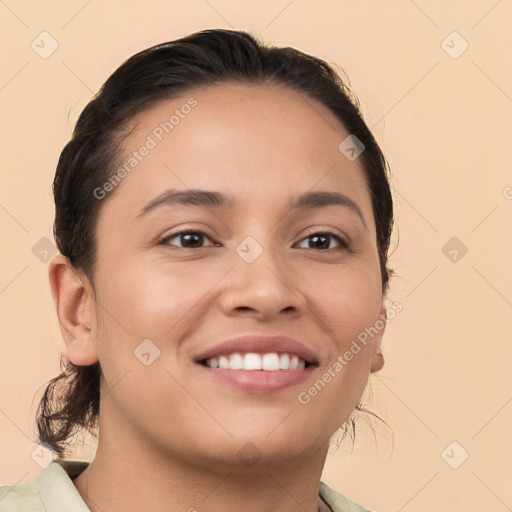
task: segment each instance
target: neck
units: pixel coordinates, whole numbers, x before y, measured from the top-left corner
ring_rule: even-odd
[[[317,512],[324,509],[318,498],[319,484],[328,449],[328,442],[313,448],[299,460],[270,464],[259,461],[252,467],[219,462],[210,464],[183,458],[148,443],[142,444],[140,434],[131,430],[126,422],[107,421],[102,424],[100,419],[100,433],[98,447],[95,458],[84,472],[74,480],[75,486],[91,512],[132,512],[143,510],[150,512],[164,511],[171,512],[201,512],[205,510],[212,512],[262,512],[297,512]]]

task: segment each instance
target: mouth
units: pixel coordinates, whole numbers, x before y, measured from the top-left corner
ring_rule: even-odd
[[[194,360],[198,366],[204,368],[207,374],[223,384],[233,386],[246,392],[257,393],[269,393],[276,392],[301,383],[310,377],[313,370],[319,366],[318,359],[312,351],[299,342],[290,338],[277,336],[269,337],[263,337],[259,335],[247,335],[220,344],[198,355]]]

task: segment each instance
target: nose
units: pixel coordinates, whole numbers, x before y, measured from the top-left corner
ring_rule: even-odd
[[[292,270],[278,254],[267,246],[256,260],[250,263],[237,253],[233,254],[233,268],[222,281],[223,287],[220,297],[220,306],[223,313],[229,316],[240,315],[251,317],[263,321],[268,321],[281,314],[286,314],[290,317],[299,314],[305,307],[305,301],[301,295],[298,284],[299,280],[297,275],[292,275]]]

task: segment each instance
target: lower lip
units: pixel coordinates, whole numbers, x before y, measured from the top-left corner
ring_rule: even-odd
[[[308,379],[316,367],[312,366],[302,370],[278,370],[274,371],[254,370],[235,370],[214,368],[198,365],[219,381],[226,384],[231,385],[248,392],[259,393],[274,393],[301,383]]]

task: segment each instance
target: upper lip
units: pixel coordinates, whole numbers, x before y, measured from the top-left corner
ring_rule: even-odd
[[[220,343],[200,353],[194,358],[196,362],[237,352],[242,353],[257,353],[262,354],[275,352],[278,353],[286,353],[297,356],[306,362],[312,364],[318,364],[317,358],[312,350],[308,348],[298,341],[289,337],[278,335],[268,336],[253,334],[237,337]]]

